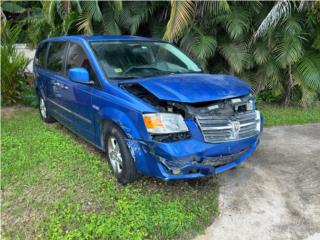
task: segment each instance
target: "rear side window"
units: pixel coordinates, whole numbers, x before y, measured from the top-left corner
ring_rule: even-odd
[[[66,42],[51,42],[49,48],[49,50],[47,60],[47,68],[52,71],[56,72],[60,74],[64,74],[64,57],[66,50],[66,46],[67,46]]]
[[[35,65],[40,67],[45,68],[46,62],[46,55],[47,51],[48,43],[43,43],[45,44],[40,45],[36,54],[35,59]]]

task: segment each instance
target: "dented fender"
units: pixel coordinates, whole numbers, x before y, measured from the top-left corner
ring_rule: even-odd
[[[142,114],[135,111],[125,110],[118,109],[110,107],[106,107],[98,112],[99,119],[97,124],[99,124],[99,131],[100,141],[103,149],[104,147],[103,138],[104,124],[111,121],[121,128],[128,138],[129,139],[146,139],[151,138],[145,128],[143,119]]]

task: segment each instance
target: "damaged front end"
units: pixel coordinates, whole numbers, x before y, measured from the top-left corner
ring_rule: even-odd
[[[222,172],[236,166],[248,158],[254,151],[259,142],[259,136],[262,130],[262,115],[256,109],[254,100],[251,94],[242,96],[212,101],[193,103],[188,103],[163,100],[158,98],[138,83],[126,83],[121,85],[122,88],[155,108],[159,113],[145,113],[144,118],[146,127],[156,127],[161,125],[164,117],[160,114],[172,114],[182,117],[185,127],[177,120],[174,121],[170,120],[174,126],[170,131],[148,131],[152,141],[135,141],[133,140],[129,143],[130,149],[136,149],[132,152],[137,163],[138,168],[145,174],[159,177],[167,180],[196,178]],[[151,120],[146,117],[152,116]]]

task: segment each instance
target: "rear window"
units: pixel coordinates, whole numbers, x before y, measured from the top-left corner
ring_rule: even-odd
[[[48,43],[43,43],[45,44],[40,45],[36,54],[35,59],[35,65],[40,67],[44,68],[46,64],[46,55],[47,51]]]
[[[51,42],[49,48],[48,56],[47,61],[47,68],[52,71],[56,72],[60,74],[64,74],[64,57],[66,50],[66,46],[67,46],[66,42]]]

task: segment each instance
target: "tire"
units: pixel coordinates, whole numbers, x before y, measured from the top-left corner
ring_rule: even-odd
[[[39,96],[39,111],[41,119],[46,123],[52,123],[57,121],[49,114],[47,110],[48,110],[47,107],[46,103],[43,97],[41,96]]]
[[[105,132],[105,141],[106,157],[109,163],[111,169],[113,173],[119,182],[123,184],[131,183],[139,178],[139,174],[138,174],[134,160],[129,149],[125,140],[127,137],[119,127],[114,124],[110,123]]]

